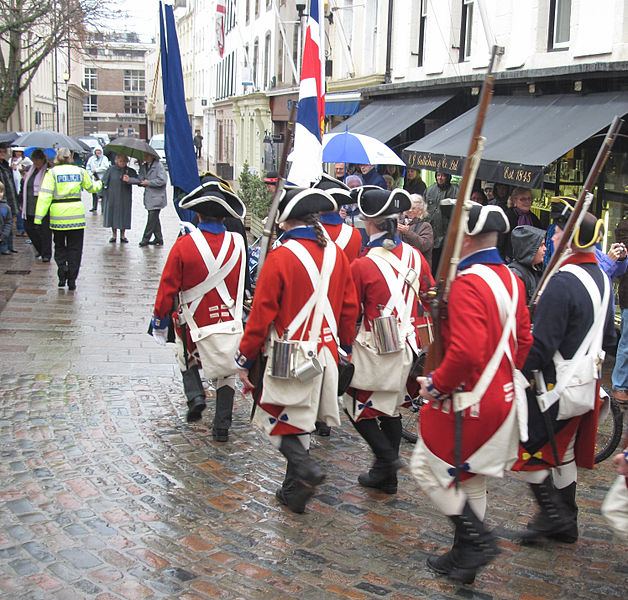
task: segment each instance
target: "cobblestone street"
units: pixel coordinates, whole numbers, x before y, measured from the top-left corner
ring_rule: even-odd
[[[556,543],[535,547],[520,547],[516,534],[533,515],[534,505],[526,486],[516,475],[490,483],[487,521],[500,538],[502,554],[478,575],[474,586],[459,586],[431,573],[424,564],[427,554],[447,548],[452,538],[449,523],[435,511],[404,468],[396,497],[365,490],[357,484],[357,475],[369,467],[371,455],[346,418],[329,438],[313,438],[313,453],[329,474],[305,514],[296,515],[279,506],[273,495],[283,476],[285,461],[249,424],[250,401],[237,393],[230,443],[215,443],[211,436],[212,401],[199,424],[187,425],[181,379],[170,348],[163,348],[146,334],[161,270],[179,227],[171,204],[162,213],[165,247],[138,247],[146,213],[136,189],[129,244],[108,243],[111,231],[102,227],[102,215],[88,212],[83,261],[75,292],[57,288],[56,266],[34,260],[32,247],[17,237],[18,255],[0,257],[0,595],[7,599],[269,599],[505,599],[530,600],[626,598],[628,548],[617,543],[600,515],[600,505],[615,475],[608,460],[591,472],[581,470],[578,489],[580,540],[574,545]],[[403,441],[402,452],[407,463],[413,446]]]

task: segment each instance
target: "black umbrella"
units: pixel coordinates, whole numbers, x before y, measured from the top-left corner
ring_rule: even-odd
[[[0,143],[5,143],[3,144],[9,143],[9,144],[13,143],[15,139],[16,139],[21,135],[16,132],[4,132],[0,133]]]
[[[114,140],[105,146],[106,149],[117,154],[122,154],[143,161],[145,154],[150,154],[159,159],[158,152],[146,142],[138,138],[130,137],[119,137]]]
[[[63,147],[67,148],[72,152],[76,152],[81,153],[83,150],[76,140],[64,134],[58,132],[46,130],[34,131],[22,135],[13,141],[13,145],[25,147],[52,148],[58,149]]]

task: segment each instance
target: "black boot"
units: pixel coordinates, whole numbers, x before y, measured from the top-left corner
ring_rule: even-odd
[[[466,502],[461,515],[449,517],[455,528],[454,543],[451,550],[441,556],[431,555],[427,560],[427,565],[437,573],[446,575],[456,581],[467,584],[473,583],[478,569],[492,561],[500,551],[495,538],[491,532],[485,528],[483,523],[473,511],[468,502]]]
[[[199,421],[206,406],[206,398],[199,372],[199,367],[195,365],[182,372],[184,391],[187,400],[188,410],[186,418],[188,422],[192,422]]]
[[[378,489],[389,494],[395,494],[397,490],[397,479],[396,472],[404,465],[398,456],[398,444],[396,449],[384,431],[380,427],[376,419],[365,419],[351,422],[371,448],[376,457],[372,467],[368,472],[359,475],[358,482],[361,486]]]
[[[228,435],[232,420],[232,415],[234,395],[234,388],[230,386],[226,385],[220,387],[216,392],[216,406],[212,434],[215,441],[224,442],[228,441]]]
[[[303,513],[308,502],[313,495],[316,487],[324,480],[325,474],[317,463],[311,457],[299,440],[297,435],[283,435],[279,449],[288,461],[287,477],[289,475],[293,482],[289,492],[284,491],[282,495],[289,509],[296,513]],[[283,503],[281,498],[277,497],[279,501]]]
[[[283,505],[288,506],[288,500],[296,487],[297,481],[294,476],[294,469],[289,462],[287,465],[285,477],[281,487],[275,491],[275,498]]]
[[[552,537],[570,531],[573,527],[573,519],[568,508],[560,494],[554,486],[550,474],[541,484],[529,484],[539,506],[539,511],[528,524],[526,530],[521,533],[521,544],[536,543],[543,537]]]
[[[570,525],[562,531],[550,535],[551,538],[557,541],[565,543],[575,543],[578,539],[578,526],[577,521],[578,507],[575,500],[576,492],[576,482],[572,482],[569,486],[557,490],[567,508],[570,518]]]

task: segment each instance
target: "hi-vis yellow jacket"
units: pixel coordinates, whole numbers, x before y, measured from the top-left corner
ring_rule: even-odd
[[[84,229],[85,225],[85,211],[81,196],[81,188],[93,194],[102,188],[102,181],[93,181],[85,169],[71,164],[61,164],[48,170],[43,178],[36,205],[34,223],[41,224],[42,220],[50,210],[50,229],[59,230]]]

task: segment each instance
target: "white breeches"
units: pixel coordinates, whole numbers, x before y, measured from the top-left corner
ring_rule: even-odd
[[[421,444],[417,444],[414,451],[409,465],[410,471],[423,491],[428,495],[435,506],[444,514],[448,516],[462,515],[463,508],[467,500],[480,520],[484,519],[486,508],[486,475],[476,475],[469,479],[460,483],[457,490],[453,486],[446,488],[442,487],[430,467],[425,453]]]

